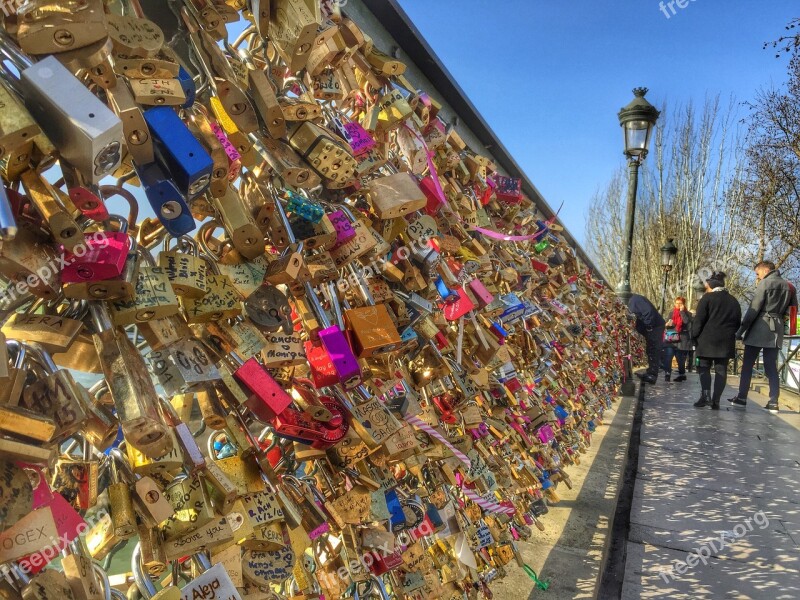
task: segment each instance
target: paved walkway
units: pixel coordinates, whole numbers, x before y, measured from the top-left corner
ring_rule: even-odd
[[[752,393],[747,411],[729,409],[725,405],[719,412],[691,407],[699,395],[698,375],[690,373],[688,382],[646,386],[638,470],[632,506],[623,592],[624,600],[648,598],[800,599],[800,416],[795,409],[774,416],[762,408],[767,399]],[[723,397],[723,403],[736,392],[730,387]]]

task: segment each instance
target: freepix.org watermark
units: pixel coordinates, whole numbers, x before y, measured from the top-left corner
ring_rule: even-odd
[[[754,530],[754,522],[760,530],[766,529],[771,523],[763,511],[759,511],[751,517],[746,518],[744,522],[738,524],[730,531],[722,531],[717,538],[711,540],[692,551],[684,561],[676,560],[674,564],[667,569],[661,571],[660,575],[664,582],[668,583],[687,573],[691,569],[697,566],[700,561],[706,566],[710,557],[718,555],[722,550],[737,540],[741,539]]]
[[[666,18],[669,19],[673,16],[677,15],[678,11],[685,9],[692,3],[698,0],[672,0],[664,1],[662,0],[659,4],[659,8]]]
[[[0,291],[0,302],[7,301],[13,302],[19,297],[25,295],[28,291],[42,283],[48,284],[63,271],[65,267],[75,263],[79,259],[85,256],[91,249],[106,248],[110,242],[105,231],[98,231],[90,234],[86,237],[86,244],[80,244],[75,247],[71,257],[67,258],[63,253],[56,256],[47,263],[41,266],[33,273],[29,274],[26,279],[9,286],[5,289]]]

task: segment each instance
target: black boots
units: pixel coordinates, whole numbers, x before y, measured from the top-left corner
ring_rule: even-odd
[[[695,404],[694,402],[694,407],[698,408],[702,408],[712,406],[713,409],[711,398],[710,395],[710,390],[703,390],[700,398]],[[718,401],[717,404],[717,410],[719,407]]]

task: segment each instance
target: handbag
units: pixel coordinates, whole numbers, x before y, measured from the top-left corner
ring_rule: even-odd
[[[667,329],[664,333],[663,341],[669,343],[676,343],[680,342],[680,334],[676,330],[672,329]]]

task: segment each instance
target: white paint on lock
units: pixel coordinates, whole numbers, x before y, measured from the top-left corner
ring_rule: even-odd
[[[221,563],[217,563],[182,589],[181,600],[242,600],[236,588],[230,578],[226,570]]]

